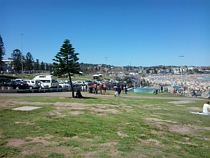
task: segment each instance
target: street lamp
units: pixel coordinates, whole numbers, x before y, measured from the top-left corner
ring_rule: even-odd
[[[23,52],[23,35],[25,34],[21,33],[20,36],[20,45],[21,49],[20,47],[22,54]],[[23,73],[23,56],[21,56],[21,73]]]
[[[181,67],[181,86],[183,86],[183,68],[182,63],[180,67]],[[179,58],[184,58],[184,55],[180,55]]]
[[[21,70],[22,69],[21,73],[23,73],[23,56],[21,56],[21,68],[22,66]]]
[[[181,75],[182,77],[183,69],[183,68],[182,63],[180,67],[181,67]],[[185,57],[182,55],[178,57],[183,58]]]

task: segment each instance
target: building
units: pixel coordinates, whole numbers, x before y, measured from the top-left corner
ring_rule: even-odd
[[[13,60],[9,58],[7,59],[3,59],[2,61],[4,62],[3,71],[7,73],[8,73],[12,72],[14,67],[12,65]]]

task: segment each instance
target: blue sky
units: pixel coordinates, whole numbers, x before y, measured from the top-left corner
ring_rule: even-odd
[[[71,42],[77,53],[79,53],[80,62],[89,63],[102,63],[121,66],[126,65],[144,66],[165,65],[185,65],[210,66],[210,0],[0,0],[0,17],[1,21],[0,28],[0,33],[3,39],[6,50],[6,57],[9,57],[13,50],[17,48],[22,49],[24,53],[31,52],[34,57],[46,62],[51,62],[63,43],[64,39],[70,39]]]

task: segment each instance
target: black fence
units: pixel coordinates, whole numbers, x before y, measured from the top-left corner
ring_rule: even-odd
[[[12,87],[2,86],[0,88],[0,93],[38,93],[53,92],[63,92],[72,91],[68,88],[59,88],[61,87],[57,88],[46,88],[32,89],[34,88],[26,89],[17,89],[19,88],[13,89]]]

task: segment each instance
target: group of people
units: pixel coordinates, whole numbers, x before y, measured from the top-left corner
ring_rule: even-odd
[[[107,85],[104,83],[99,84],[97,83],[93,83],[89,85],[88,90],[89,88],[89,93],[100,94],[105,95],[107,90]],[[115,85],[113,88],[114,92],[115,90],[114,96],[120,96],[120,95],[123,90],[125,94],[127,94],[128,90],[128,89],[126,85],[122,85],[118,84],[120,85]]]
[[[118,85],[119,86],[114,86],[115,93],[114,94],[115,98],[116,96],[120,96],[122,90],[124,90],[124,92],[126,95],[128,91],[127,86],[123,87],[122,85],[122,87]]]
[[[96,83],[92,83],[94,84],[90,84],[89,87],[89,93],[93,93],[98,94],[99,91],[101,93],[99,94],[104,94],[105,96],[107,88],[105,83],[100,84]]]

